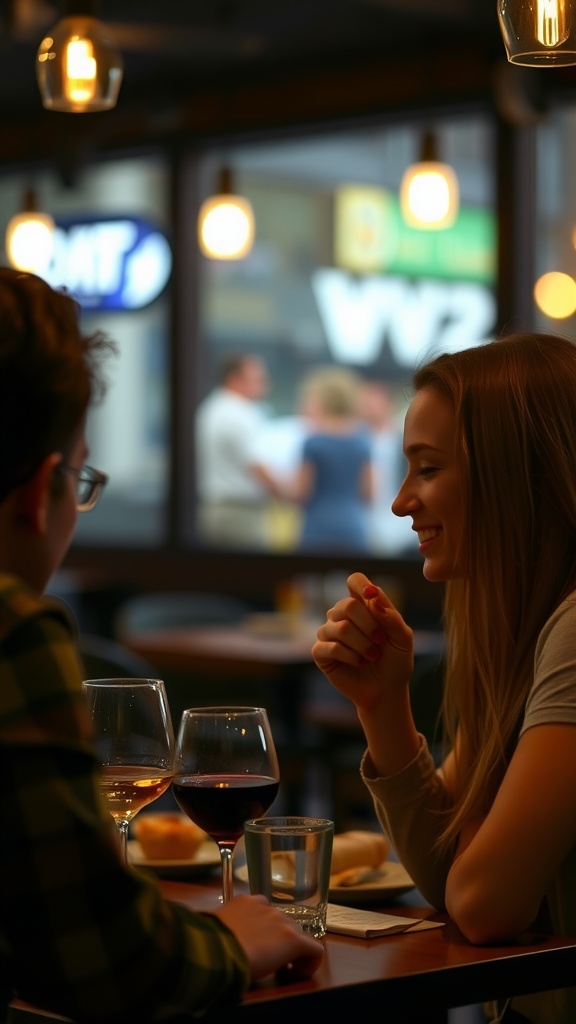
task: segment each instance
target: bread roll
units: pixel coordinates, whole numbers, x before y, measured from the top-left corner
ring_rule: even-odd
[[[334,836],[331,869],[333,875],[352,868],[363,866],[377,868],[386,860],[390,851],[390,843],[386,836],[381,833],[358,830],[338,834]]]
[[[185,816],[177,813],[149,813],[135,819],[133,826],[133,831],[145,858],[149,860],[176,860],[191,859],[207,836],[205,832]]]

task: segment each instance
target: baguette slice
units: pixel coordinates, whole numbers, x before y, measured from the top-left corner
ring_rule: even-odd
[[[335,835],[333,841],[331,873],[335,875],[352,868],[362,867],[377,868],[387,859],[390,851],[390,842],[384,834],[368,831],[356,830]]]

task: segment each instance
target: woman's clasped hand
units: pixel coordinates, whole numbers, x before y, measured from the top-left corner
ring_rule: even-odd
[[[348,578],[349,596],[339,601],[328,611],[326,623],[318,629],[317,640],[312,651],[316,663],[340,691],[357,705],[368,708],[386,696],[384,689],[408,685],[413,669],[413,633],[384,592],[370,582],[366,576],[357,571]]]

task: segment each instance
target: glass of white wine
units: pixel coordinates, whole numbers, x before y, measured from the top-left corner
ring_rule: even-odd
[[[93,725],[95,745],[102,763],[101,788],[119,833],[123,855],[127,861],[127,840],[129,823],[142,808],[162,795],[169,788],[174,772],[174,734],[164,682],[158,679],[128,678],[86,679],[83,684]]]

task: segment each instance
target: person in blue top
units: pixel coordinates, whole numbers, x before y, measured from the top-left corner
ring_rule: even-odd
[[[302,549],[368,551],[368,531],[367,514],[374,488],[370,445],[368,436],[358,420],[361,379],[350,370],[340,367],[322,367],[312,372],[303,383],[301,410],[311,427],[303,445],[301,462],[295,478],[293,497],[302,504],[302,523],[299,545]]]

